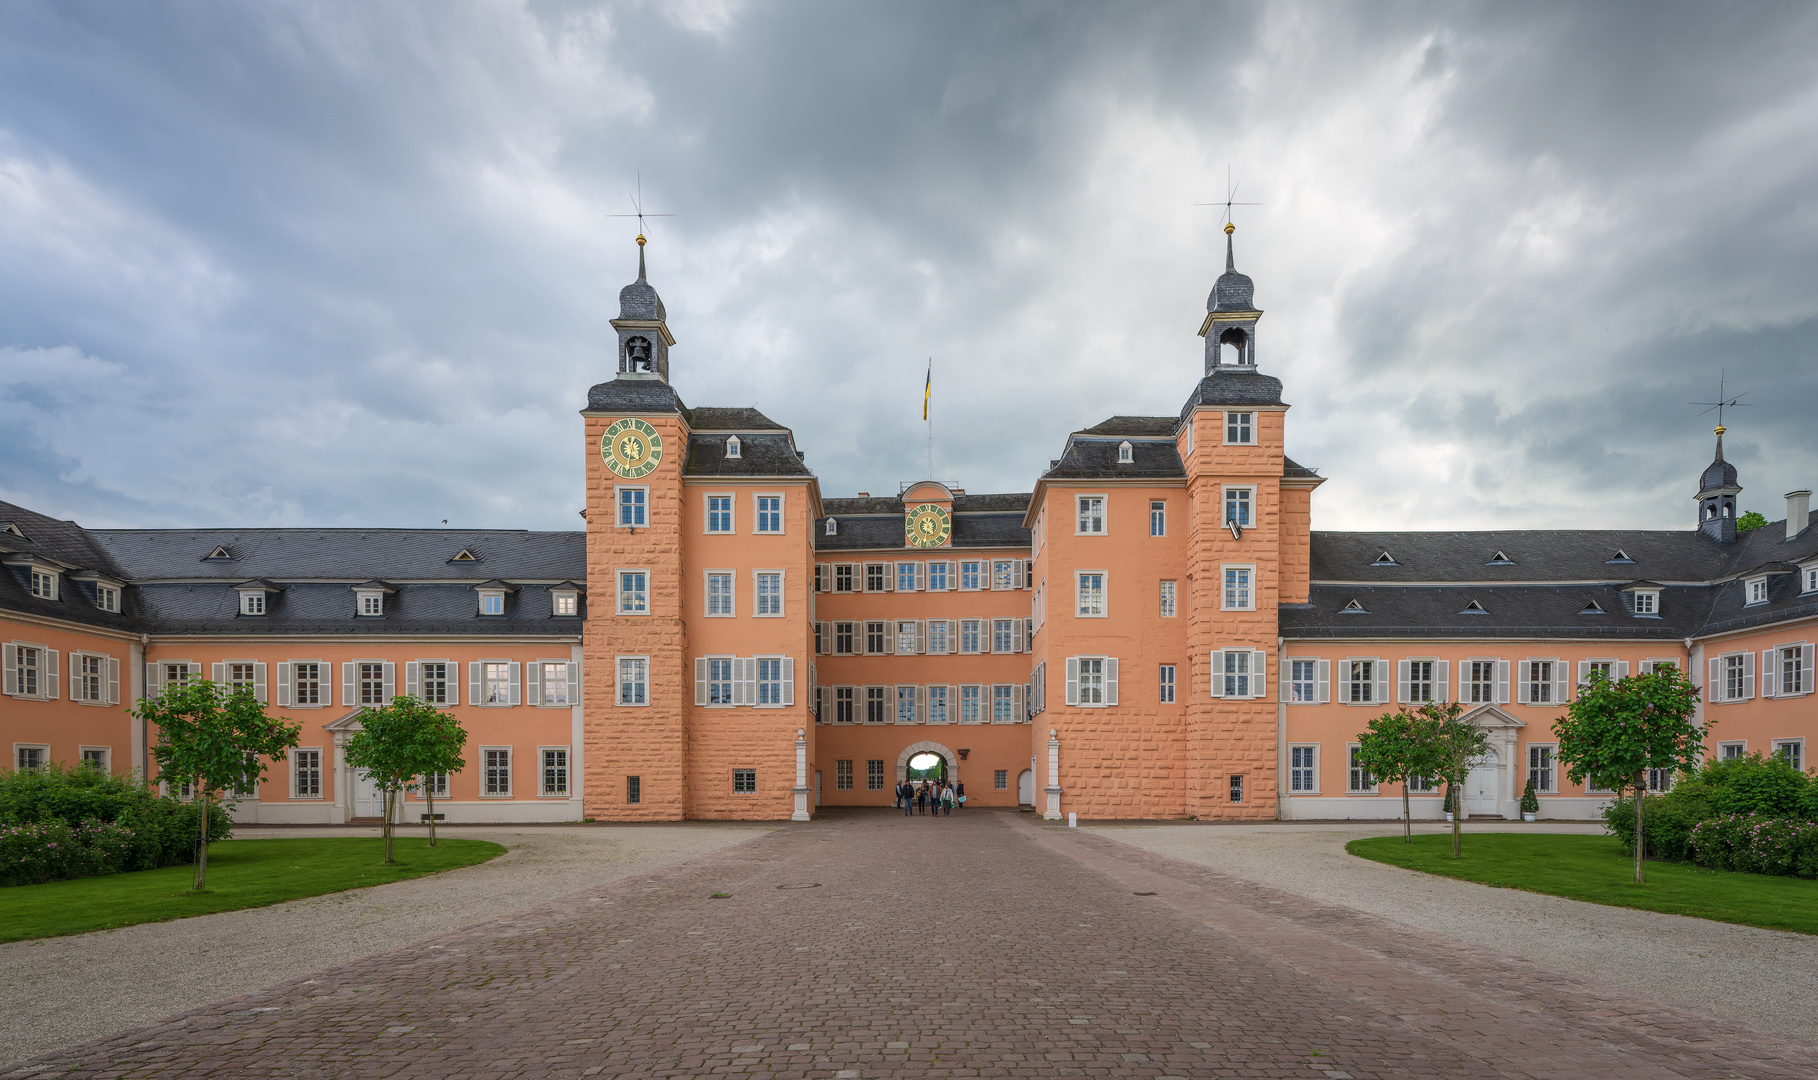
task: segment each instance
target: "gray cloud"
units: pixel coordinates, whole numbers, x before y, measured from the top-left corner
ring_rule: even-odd
[[[1069,431],[1114,412],[1175,413],[1199,372],[1202,303],[1223,258],[1214,199],[1231,164],[1242,183],[1238,263],[1257,280],[1262,365],[1288,385],[1291,454],[1331,476],[1316,502],[1321,527],[1683,526],[1711,439],[1688,402],[1712,395],[1719,366],[1752,395],[1727,444],[1755,507],[1775,516],[1778,492],[1815,482],[1818,332],[1818,14],[1805,5],[736,5],[12,5],[0,11],[0,487],[0,496],[93,524],[575,525],[583,473],[577,410],[588,385],[609,375],[615,293],[635,267],[626,194],[640,173],[653,210],[651,271],[671,314],[675,383],[690,404],[756,405],[795,429],[828,494],[887,490],[926,471],[919,398],[925,358],[935,357],[935,472],[972,490],[1026,490]]]

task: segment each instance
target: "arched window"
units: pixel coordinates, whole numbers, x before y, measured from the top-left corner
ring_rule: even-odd
[[[830,517],[825,522],[825,535],[832,536],[837,534],[837,523],[835,519]]]
[[[726,443],[726,451],[725,456],[729,459],[737,459],[741,457],[741,448],[739,439],[735,436],[728,436]]]
[[[1121,464],[1133,463],[1133,445],[1128,441],[1123,441],[1118,448],[1118,462]]]
[[[1249,336],[1242,328],[1230,327],[1219,336],[1221,362],[1242,365],[1246,365],[1253,362],[1249,352]]]

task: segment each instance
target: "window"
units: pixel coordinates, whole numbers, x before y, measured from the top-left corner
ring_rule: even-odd
[[[1748,579],[1745,583],[1746,599],[1745,603],[1750,605],[1767,602],[1767,577]]]
[[[992,720],[996,723],[1012,723],[1021,719],[1015,715],[1014,687],[1010,685],[993,685],[992,690]]]
[[[1550,745],[1529,745],[1528,750],[1528,766],[1529,778],[1534,781],[1537,793],[1548,794],[1556,793],[1554,747]]]
[[[835,708],[834,723],[849,724],[854,723],[855,717],[854,687],[837,687],[834,692]]]
[[[378,616],[383,614],[384,602],[384,594],[380,591],[362,591],[356,593],[358,614],[362,616]]]
[[[945,561],[935,561],[927,563],[927,586],[929,591],[946,591],[949,587],[949,564]]]
[[[1166,535],[1166,501],[1155,500],[1150,502],[1150,520],[1151,536],[1160,537]]]
[[[917,564],[910,562],[896,563],[896,592],[910,592],[916,590]]]
[[[728,534],[734,532],[733,519],[733,497],[729,495],[707,495],[707,532],[711,534]]]
[[[1118,463],[1123,464],[1133,463],[1133,447],[1131,443],[1127,441],[1123,441],[1118,448]]]
[[[780,617],[784,614],[782,584],[784,574],[780,571],[756,571],[755,578],[756,617]]]
[[[1723,699],[1729,701],[1738,701],[1746,699],[1746,655],[1732,654],[1720,658],[1722,677],[1721,683]]]
[[[1226,566],[1224,572],[1223,609],[1228,610],[1249,610],[1253,609],[1252,590],[1252,568]]]
[[[618,672],[617,704],[621,706],[639,706],[648,704],[648,659],[644,657],[620,657],[617,662]]]
[[[833,623],[834,631],[834,647],[833,651],[835,655],[853,655],[855,651],[856,624],[848,621],[842,621]]]
[[[783,671],[784,659],[780,657],[759,657],[755,659],[757,677],[757,699],[755,704],[760,707],[771,707],[780,706],[785,703],[785,689]]]
[[[959,563],[959,588],[963,591],[974,591],[983,588],[982,572],[983,562],[967,560]]]
[[[1494,703],[1499,700],[1498,689],[1500,662],[1495,660],[1473,660],[1468,662],[1469,677],[1467,681],[1465,700],[1470,703]]]
[[[501,797],[508,797],[512,794],[511,781],[511,750],[507,748],[482,748],[482,794],[486,796]]]
[[[1233,523],[1243,527],[1249,527],[1252,523],[1252,491],[1248,488],[1225,488],[1225,520],[1227,524]]]
[[[627,804],[635,805],[641,803],[641,776],[626,776],[626,798]]]
[[[735,436],[729,436],[726,441],[725,448],[725,457],[729,459],[741,459],[741,445],[739,439]]]
[[[1406,702],[1414,704],[1437,701],[1438,697],[1435,692],[1435,660],[1409,660],[1408,665],[1408,681]]]
[[[322,770],[320,749],[293,749],[289,755],[291,770],[291,797],[302,799],[322,797]]]
[[[1778,646],[1769,652],[1770,670],[1770,689],[1778,696],[1792,696],[1805,694],[1812,690],[1812,646],[1803,644]]]
[[[1229,801],[1233,803],[1239,803],[1243,802],[1244,778],[1242,774],[1230,774],[1228,781]]]
[[[552,592],[552,614],[556,616],[570,617],[578,615],[578,594],[568,591]]]
[[[643,488],[618,488],[618,526],[632,528],[645,527],[647,523],[646,510],[647,491]]]
[[[574,704],[572,689],[569,685],[568,676],[568,663],[563,661],[545,661],[538,664],[540,679],[540,690],[536,704],[549,707],[565,707]]]
[[[1347,792],[1352,793],[1373,793],[1377,790],[1374,779],[1360,763],[1359,759],[1361,752],[1360,747],[1354,745],[1347,747],[1348,761],[1348,769]]]
[[[1159,670],[1159,702],[1164,703],[1174,703],[1176,699],[1176,665],[1160,665]]]
[[[539,795],[543,797],[566,797],[569,793],[569,750],[565,748],[542,748],[540,752],[541,762]]]
[[[865,722],[869,724],[881,724],[888,721],[886,694],[887,688],[880,686],[866,686],[865,691]]]
[[[885,784],[885,763],[883,759],[867,759],[867,789],[874,791],[884,790]]]
[[[869,621],[864,624],[865,632],[864,651],[865,655],[882,655],[886,653],[886,639],[888,624],[882,621]]]
[[[756,532],[763,534],[777,534],[783,532],[782,504],[783,500],[782,495],[759,495],[755,497],[756,523]]]
[[[52,600],[58,599],[58,575],[54,573],[32,569],[30,573],[30,591],[32,596],[43,599]]]
[[[1738,741],[1736,742],[1724,742],[1719,744],[1719,759],[1724,760],[1734,760],[1744,757],[1746,752],[1746,742]]]
[[[981,708],[982,688],[977,685],[960,686],[960,723],[975,724],[982,721]]]
[[[1773,756],[1779,757],[1786,761],[1796,772],[1804,772],[1803,757],[1803,739],[1789,739],[1787,740],[1775,740],[1771,742]]]
[[[1802,575],[1802,592],[1808,593],[1818,591],[1818,566],[1804,568]],[[116,610],[110,608],[106,610]]]
[[[413,666],[417,673],[414,694],[421,701],[433,704],[449,704],[449,666],[447,662],[437,661],[421,661],[407,667],[407,673]]]
[[[1102,535],[1106,532],[1105,513],[1106,496],[1101,495],[1084,495],[1076,497],[1077,520],[1076,535]]]
[[[387,703],[385,693],[384,662],[360,662],[356,666],[358,700],[361,705],[383,705]]]
[[[105,773],[109,768],[109,752],[108,748],[84,747],[80,750],[81,758],[81,766]]]
[[[1545,704],[1553,702],[1554,662],[1545,660],[1529,660],[1522,663],[1526,693],[1525,702],[1529,704]]]
[[[1002,791],[1008,789],[1008,770],[999,769],[994,771],[993,784],[994,790]]]
[[[824,524],[824,534],[830,536],[837,535],[837,524],[836,519],[828,518]]]
[[[943,724],[949,722],[948,701],[949,687],[943,685],[927,687],[927,722],[931,724]]]
[[[260,616],[266,614],[266,595],[263,591],[250,590],[241,592],[240,596],[241,600],[240,611],[241,615]]]
[[[853,789],[853,761],[849,759],[836,759],[835,780],[835,789],[839,791],[848,791]]]
[[[1020,560],[997,560],[992,563],[992,580],[991,589],[1000,591],[1011,590],[1020,587],[1016,582],[1016,571],[1019,567]]]
[[[1632,594],[1633,613],[1638,616],[1657,616],[1659,609],[1659,593],[1655,591],[1637,591]]]
[[[16,751],[16,770],[20,772],[32,771],[42,768],[48,760],[46,747],[35,747],[17,746]]]
[[[1227,412],[1225,416],[1226,426],[1226,444],[1249,445],[1254,443],[1253,427],[1254,421],[1254,414],[1250,412]]]
[[[505,599],[503,591],[487,591],[480,593],[480,611],[482,615],[493,616],[504,615]]]
[[[1082,657],[1077,659],[1078,673],[1077,703],[1082,706],[1096,706],[1106,704],[1105,683],[1105,658]]]
[[[1290,794],[1314,793],[1318,791],[1317,778],[1317,745],[1299,745],[1290,747]]]
[[[97,601],[96,606],[103,611],[117,613],[120,609],[120,589],[104,585],[97,585],[96,590]]]
[[[898,686],[895,688],[896,712],[895,720],[899,724],[912,724],[916,722],[916,703],[917,691],[915,686]]]
[[[1320,660],[1291,660],[1289,664],[1289,698],[1292,703],[1318,703],[1317,677]]]
[[[107,694],[107,657],[76,653],[72,658],[74,670],[74,679],[72,687],[72,696],[75,700],[98,703],[105,701]]]
[[[224,665],[223,682],[226,690],[231,694],[243,689],[257,690],[257,670],[254,662],[231,662]],[[383,699],[383,684],[381,675],[380,692]]]
[[[733,657],[711,657],[706,659],[706,703],[711,706],[729,706],[733,704]]]
[[[913,655],[919,652],[919,635],[916,620],[900,620],[895,622],[895,652],[899,655]]]
[[[619,599],[618,610],[620,614],[635,615],[648,614],[648,574],[643,571],[620,571],[618,575],[619,587]]]
[[[1076,589],[1077,593],[1076,614],[1080,617],[1105,617],[1105,574],[1101,572],[1078,572],[1076,576]]]
[[[421,777],[417,797],[422,798],[432,795],[438,797],[447,797],[449,792],[449,774],[445,772],[427,774]]]
[[[1173,581],[1162,581],[1160,585],[1160,616],[1165,617],[1174,617],[1176,613],[1176,601],[1177,583]]]
[[[733,574],[729,571],[710,571],[706,574],[707,594],[707,617],[730,617],[734,615],[733,592]]]
[[[1214,678],[1221,681],[1223,697],[1253,697],[1253,676],[1259,676],[1260,672],[1252,672],[1253,652],[1247,649],[1226,649],[1213,654],[1215,667]]]
[[[871,563],[864,566],[865,577],[864,592],[885,592],[889,573],[889,565],[882,563]]]
[[[299,706],[316,706],[324,703],[321,699],[322,664],[314,662],[298,662],[292,664],[292,703]]]
[[[172,683],[181,683],[187,681],[197,673],[197,669],[187,662],[168,662],[160,665],[162,681],[167,684]]]
[[[992,621],[992,653],[1004,654],[1016,651],[1017,637],[1015,630],[1015,621],[1010,619],[998,619]]]
[[[756,769],[733,769],[733,793],[738,794],[755,794],[757,789],[756,784]]]
[[[981,630],[982,619],[959,620],[959,647],[958,652],[962,654],[976,654],[982,652]]]
[[[1673,782],[1673,770],[1664,768],[1651,768],[1645,770],[1647,790],[1654,793],[1662,793],[1671,790]]]
[[[480,665],[482,686],[480,703],[488,705],[511,705],[511,688],[513,663],[507,662],[482,662]]]

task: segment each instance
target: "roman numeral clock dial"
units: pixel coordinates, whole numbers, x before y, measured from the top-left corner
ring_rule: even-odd
[[[654,427],[644,420],[635,418],[623,418],[611,424],[602,437],[600,453],[604,462],[614,474],[627,479],[640,479],[653,471],[661,461],[663,450],[661,437]]]
[[[909,509],[905,520],[906,542],[911,546],[926,548],[938,547],[947,544],[951,534],[951,519],[947,510],[935,504],[923,504]]]

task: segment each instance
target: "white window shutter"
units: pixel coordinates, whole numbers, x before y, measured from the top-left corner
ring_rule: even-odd
[[[42,651],[45,659],[45,677],[44,684],[47,699],[57,699],[59,695],[59,651],[47,648]]]
[[[1224,661],[1225,653],[1222,649],[1212,651],[1209,656],[1210,684],[1209,689],[1211,698],[1224,698]]]
[[[1016,722],[1020,722],[1027,717],[1025,688],[1024,684],[1016,684],[1013,688],[1013,705],[1012,716]]]
[[[108,695],[107,700],[109,704],[119,704],[120,700],[119,689],[119,663],[117,659],[109,658],[107,662],[108,676]]]
[[[927,591],[928,587],[928,577],[926,563],[917,561],[919,562],[914,563],[915,573],[915,583],[917,591]]]
[[[1777,666],[1775,662],[1775,649],[1762,650],[1761,657],[1762,694],[1764,698],[1777,696]]]
[[[280,662],[278,666],[278,706],[287,707],[292,704],[292,664],[288,662]]]
[[[794,659],[790,657],[784,657],[781,662],[782,692],[782,704],[786,706],[794,706]]]
[[[1024,590],[1027,585],[1027,569],[1024,559],[1015,559],[1013,566],[1013,587],[1018,590]]]
[[[211,665],[211,680],[219,686],[226,682],[226,666],[225,662],[216,662]]]
[[[1625,678],[1629,677],[1630,671],[1630,663],[1627,661],[1618,661],[1615,666],[1616,677],[1618,681]]]
[[[3,672],[3,692],[8,695],[18,694],[18,661],[17,646],[3,643],[0,647],[0,672]]]
[[[566,665],[567,700],[572,707],[580,704],[580,689],[578,680],[579,668],[579,662],[569,661]]]
[[[888,592],[894,591],[895,580],[894,579],[894,565],[885,563],[883,576],[884,580],[884,587],[883,591]]]
[[[354,674],[355,666],[353,662],[342,662],[343,706],[353,706],[358,704],[356,691]]]
[[[883,655],[895,655],[896,625],[894,619],[884,622],[883,649]]]
[[[482,703],[481,666],[479,661],[468,662],[469,688],[469,703],[476,705]]]
[[[82,665],[78,662],[70,666],[67,676],[69,681],[68,692],[69,700],[74,701],[81,700],[79,681],[79,673]]]
[[[1066,661],[1066,686],[1065,693],[1066,705],[1077,706],[1079,695],[1078,690],[1079,662],[1077,657],[1068,657]]]
[[[1590,671],[1590,661],[1586,660],[1580,660],[1577,665],[1577,684],[1582,685],[1587,681]]]
[[[1708,664],[1708,673],[1705,697],[1707,701],[1723,701],[1724,682],[1722,677],[1721,658],[1711,658]]]
[[[1558,660],[1553,663],[1554,683],[1553,701],[1557,704],[1565,704],[1569,699],[1574,684],[1570,683],[1568,662],[1563,660]]]
[[[1800,648],[1801,693],[1810,693],[1813,689],[1812,683],[1814,676],[1814,645],[1806,644]]]
[[[1509,661],[1496,660],[1496,684],[1495,695],[1497,703],[1504,704],[1509,703],[1509,684],[1510,678]]]
[[[420,664],[416,661],[409,661],[405,663],[406,673],[406,681],[405,694],[410,697],[415,698],[419,696],[420,684]]]
[[[1317,687],[1316,700],[1322,704],[1331,702],[1331,660],[1322,658],[1318,662],[1317,675]]]
[[[1411,701],[1411,661],[1405,659],[1398,661],[1398,691],[1397,702],[1405,704]]]
[[[1266,698],[1266,675],[1267,653],[1262,650],[1252,650],[1251,657],[1252,661],[1251,692],[1252,698]]]
[[[266,662],[256,661],[254,665],[254,687],[256,700],[262,704],[266,704],[268,700],[268,681],[267,676],[268,668]]]
[[[1278,700],[1285,702],[1292,701],[1292,686],[1289,676],[1292,670],[1293,661],[1285,657],[1282,666],[1278,672]]]
[[[389,704],[392,698],[396,696],[396,680],[395,661],[385,661],[383,665],[382,704]]]
[[[708,659],[704,657],[697,657],[694,662],[695,684],[695,705],[700,706],[708,705]]]
[[[1434,665],[1434,685],[1433,690],[1435,703],[1445,703],[1449,701],[1448,692],[1448,678],[1449,662],[1444,660],[1435,660]]]
[[[1743,654],[1743,687],[1742,700],[1748,700],[1753,698],[1755,694],[1755,654],[1751,651]]]
[[[1521,662],[1521,666],[1517,668],[1516,689],[1516,702],[1522,704],[1528,704],[1530,700],[1530,688],[1531,682],[1527,677],[1531,672],[1526,666],[1526,662]]]
[[[926,654],[928,645],[927,620],[916,620],[915,625],[915,650],[917,654]]]
[[[1389,692],[1389,674],[1386,661],[1378,659],[1373,666],[1376,674],[1376,700],[1380,702],[1387,702]]]
[[[456,662],[448,662],[446,669],[447,677],[446,681],[447,705],[456,705],[460,703],[460,697],[458,688],[460,683],[460,664]],[[471,702],[477,701],[477,695],[469,701]]]
[[[1106,658],[1104,662],[1105,666],[1105,705],[1118,705],[1118,662],[1116,658]]]
[[[515,706],[522,704],[522,693],[520,663],[511,660],[508,665],[510,684],[510,704]]]
[[[525,680],[528,701],[533,705],[542,705],[542,665],[541,661],[526,662]]]
[[[161,694],[163,665],[155,662],[145,664],[146,680],[145,697],[154,698]],[[11,688],[16,664],[15,654],[9,651],[5,654],[7,658],[7,693],[17,692]],[[8,650],[12,650],[14,646],[4,646]]]

